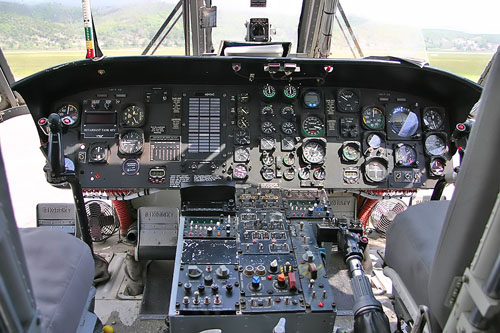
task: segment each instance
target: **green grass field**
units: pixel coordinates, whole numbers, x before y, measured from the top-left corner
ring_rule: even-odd
[[[32,52],[4,52],[16,79],[19,79],[32,74],[38,71],[67,62],[83,59],[85,54],[83,50],[82,51],[44,52],[30,51]],[[476,82],[493,54],[475,53],[428,52],[430,65],[444,69],[465,77]],[[141,50],[122,50],[106,51],[106,56],[121,56],[140,55]],[[183,49],[165,49],[158,53],[161,55],[179,55],[183,54]]]

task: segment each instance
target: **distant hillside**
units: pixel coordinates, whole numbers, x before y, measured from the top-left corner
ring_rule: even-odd
[[[426,46],[429,51],[453,51],[476,52],[494,52],[500,43],[500,34],[472,34],[450,30],[428,29],[424,29],[423,33]]]

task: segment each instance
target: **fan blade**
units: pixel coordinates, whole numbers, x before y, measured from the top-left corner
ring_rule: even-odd
[[[109,216],[101,215],[99,217],[99,222],[101,226],[105,226],[114,225],[115,223],[114,217],[113,216]]]

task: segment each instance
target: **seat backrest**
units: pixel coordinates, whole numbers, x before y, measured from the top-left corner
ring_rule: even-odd
[[[458,177],[454,195],[451,201],[431,271],[428,290],[430,310],[443,328],[450,313],[453,301],[452,288],[457,287],[466,267],[470,265],[498,195],[500,186],[500,156],[497,150],[500,146],[500,58],[497,53],[494,60],[480,100],[478,114]]]

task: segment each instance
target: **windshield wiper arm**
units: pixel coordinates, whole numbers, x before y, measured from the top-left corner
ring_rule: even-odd
[[[412,59],[400,57],[392,56],[369,56],[367,57],[362,58],[364,59],[375,60],[396,61],[405,64],[416,66],[420,68],[422,68],[426,66],[429,66],[429,64],[426,60],[418,59]]]

